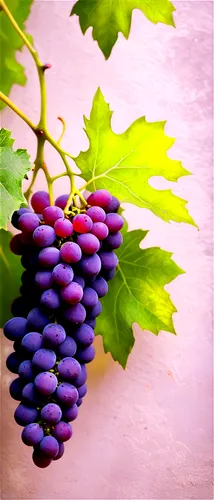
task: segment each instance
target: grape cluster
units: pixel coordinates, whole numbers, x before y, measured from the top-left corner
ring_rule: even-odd
[[[18,376],[10,385],[10,395],[20,403],[15,412],[14,417],[17,423],[24,428],[22,432],[22,441],[29,446],[33,446],[33,461],[39,468],[47,467],[52,461],[61,458],[64,452],[64,442],[72,437],[72,428],[70,423],[77,418],[79,408],[87,391],[86,383],[87,377],[86,364],[94,360],[95,352],[93,344],[96,318],[102,311],[100,299],[108,293],[108,281],[113,278],[118,261],[115,251],[122,243],[121,229],[123,225],[123,219],[117,212],[119,208],[119,201],[106,190],[98,190],[89,195],[86,209],[72,208],[71,215],[65,215],[64,211],[69,195],[59,196],[51,207],[48,193],[40,191],[33,195],[31,201],[32,208],[21,208],[12,215],[12,225],[21,231],[11,239],[11,252],[21,256],[21,263],[25,269],[21,279],[20,297],[14,300],[11,310],[14,317],[4,325],[4,335],[13,342],[14,351],[6,359],[7,368]]]

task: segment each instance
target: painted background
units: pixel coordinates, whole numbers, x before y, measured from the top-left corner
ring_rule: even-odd
[[[174,253],[174,260],[187,271],[167,288],[179,311],[173,316],[178,337],[162,332],[157,339],[152,333],[135,328],[136,342],[125,372],[102,352],[101,342],[97,342],[97,359],[90,368],[89,389],[78,419],[74,424],[74,434],[71,442],[67,443],[65,456],[46,470],[39,470],[31,463],[30,450],[19,441],[21,428],[12,421],[15,404],[8,395],[9,374],[3,367],[2,408],[2,499],[170,499],[212,499],[212,460],[212,351],[211,300],[212,278],[211,266],[212,252],[211,242],[212,150],[212,1],[175,1],[177,30],[160,24],[156,26],[148,22],[140,12],[134,12],[130,39],[127,43],[121,35],[109,61],[105,62],[89,31],[84,38],[80,31],[77,18],[68,18],[73,1],[36,1],[27,25],[43,61],[52,63],[52,69],[47,72],[48,98],[48,119],[51,132],[57,138],[61,130],[57,115],[63,116],[67,123],[67,132],[63,146],[74,154],[87,147],[87,140],[82,129],[84,113],[88,115],[94,94],[99,84],[114,112],[113,125],[115,131],[122,132],[135,119],[145,114],[148,120],[167,120],[166,132],[178,139],[169,154],[174,158],[182,160],[184,165],[194,175],[181,179],[173,188],[174,192],[188,200],[189,210],[200,228],[200,232],[184,224],[164,223],[146,210],[126,205],[130,228],[151,229],[144,246],[157,245]],[[14,87],[11,97],[35,122],[38,118],[39,100],[37,76],[30,56],[25,49],[17,58],[27,67],[28,84],[26,88]],[[35,151],[35,140],[30,130],[9,110],[4,110],[2,124],[12,130],[18,147],[26,147],[34,159]],[[55,152],[47,148],[48,165],[54,174],[62,167]],[[167,184],[162,179],[154,178],[151,183],[161,189]],[[57,184],[57,193],[67,191],[64,178]],[[3,340],[3,358],[9,353],[9,342]],[[45,187],[41,176],[36,187]]]

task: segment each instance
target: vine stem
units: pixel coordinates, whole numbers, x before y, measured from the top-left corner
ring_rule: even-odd
[[[8,106],[25,121],[31,129],[35,132],[36,130],[36,125],[32,123],[32,121],[16,106],[4,93],[0,91],[0,100],[1,100]]]

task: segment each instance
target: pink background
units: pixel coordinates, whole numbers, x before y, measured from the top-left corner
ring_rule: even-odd
[[[188,207],[201,230],[182,224],[163,222],[147,211],[126,205],[126,215],[132,228],[151,229],[144,245],[158,245],[174,253],[174,260],[187,271],[167,288],[179,312],[173,316],[178,337],[162,332],[158,338],[146,331],[135,328],[136,341],[125,372],[102,352],[101,341],[97,339],[97,358],[90,368],[89,389],[78,419],[73,425],[74,434],[71,442],[67,443],[65,456],[46,470],[40,470],[32,465],[31,451],[20,442],[20,427],[13,422],[13,412],[16,405],[8,395],[8,384],[12,378],[3,367],[2,432],[2,499],[9,499],[192,499],[212,499],[212,344],[211,307],[212,273],[211,215],[212,187],[212,1],[174,1],[176,8],[175,19],[177,28],[150,24],[139,11],[134,11],[131,35],[128,43],[121,35],[109,61],[105,62],[89,31],[85,37],[81,34],[76,16],[69,19],[72,1],[39,1],[34,4],[28,26],[43,61],[52,63],[52,68],[47,74],[50,131],[57,138],[62,130],[56,116],[62,115],[68,124],[63,146],[74,154],[87,147],[87,140],[82,129],[84,112],[88,116],[94,94],[99,84],[114,112],[113,125],[115,131],[122,132],[136,118],[145,114],[148,120],[168,120],[166,132],[178,139],[169,154],[174,158],[181,159],[184,165],[194,175],[181,179],[173,188],[173,192],[189,200]],[[37,76],[30,56],[25,49],[17,58],[27,66],[28,83],[26,88],[14,87],[10,96],[35,122],[38,118],[39,100]],[[26,125],[9,110],[4,110],[2,124],[13,131],[17,147],[26,147],[34,159],[35,151],[35,139]],[[62,167],[56,153],[47,148],[48,165],[54,174]],[[65,178],[56,185],[56,193],[67,192]],[[167,183],[157,177],[150,182],[159,188],[164,188]],[[3,359],[10,352],[10,343],[3,340]],[[41,175],[37,188],[46,186]]]

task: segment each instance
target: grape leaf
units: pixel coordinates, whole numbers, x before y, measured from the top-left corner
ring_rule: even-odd
[[[134,338],[132,330],[132,323],[137,322],[141,328],[151,331],[156,335],[162,330],[176,334],[171,316],[177,310],[171,301],[170,296],[163,287],[174,279],[183,272],[171,258],[172,254],[157,247],[142,249],[138,246],[145,237],[148,232],[140,230],[136,230],[125,233],[123,245],[117,252],[119,263],[115,277],[109,283],[109,292],[102,300],[103,309],[102,313],[97,319],[96,333],[102,335],[105,352],[110,352],[114,360],[119,362],[123,368],[125,368],[128,356],[134,344]]]
[[[176,9],[169,0],[83,0],[78,0],[72,8],[71,15],[76,14],[79,18],[79,22],[83,35],[91,25],[92,29],[92,33],[93,39],[97,41],[100,48],[106,59],[110,56],[112,49],[116,42],[118,37],[118,33],[121,32],[127,40],[130,32],[132,13],[134,9],[139,9],[151,22],[156,23],[161,22],[175,27],[172,13]]]
[[[180,161],[170,159],[167,155],[167,150],[174,144],[174,139],[165,135],[164,130],[165,122],[148,123],[144,117],[137,119],[123,134],[115,134],[111,127],[112,113],[99,87],[94,98],[90,119],[84,117],[85,129],[90,145],[88,150],[79,154],[75,161],[87,182],[87,189],[91,184],[93,189],[105,188],[110,190],[112,194],[118,197],[121,202],[128,202],[143,208],[149,209],[157,216],[166,221],[184,222],[195,225],[186,207],[186,201],[174,195],[170,189],[164,190],[157,190],[149,185],[149,180],[154,176],[161,176],[170,181],[177,181],[179,177],[190,174],[183,167]]]
[[[3,11],[0,11],[0,41],[1,55],[0,78],[0,87],[3,92],[8,95],[13,84],[16,83],[23,86],[26,82],[26,78],[23,66],[17,61],[15,55],[16,51],[21,50],[24,44],[21,38],[15,30],[13,26]],[[7,0],[7,6],[21,29],[24,30],[25,26],[25,22],[29,15],[32,2],[32,0]],[[3,109],[4,103],[0,100],[0,109]]]
[[[14,141],[11,137],[10,131],[1,128],[0,133],[0,228],[6,229],[7,224],[10,220],[12,213],[19,208],[22,203],[26,204],[26,201],[22,193],[22,182],[24,177],[31,167],[28,154],[26,150],[19,149],[14,152],[12,148]]]
[[[19,291],[21,276],[23,269],[20,262],[20,257],[16,256],[10,251],[9,244],[12,237],[12,233],[0,229],[0,267],[1,271],[0,290],[0,302],[1,306],[0,311],[0,327],[3,327],[4,323],[9,319],[10,319],[12,315],[10,310],[11,302],[19,295]]]

